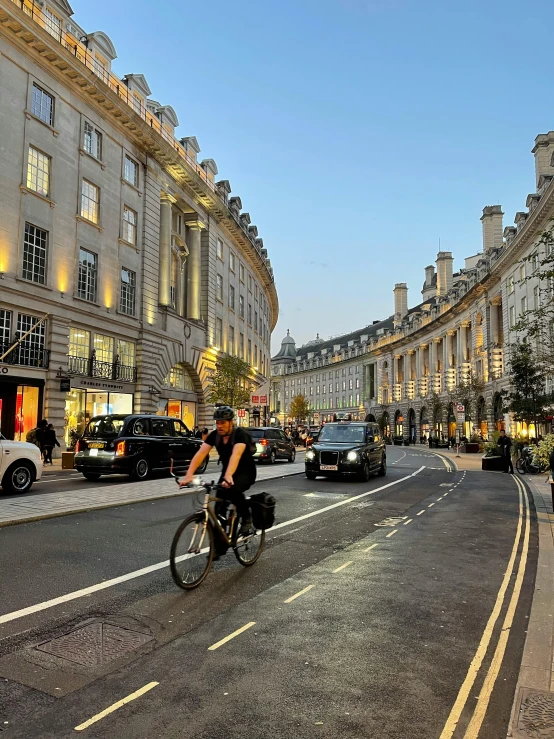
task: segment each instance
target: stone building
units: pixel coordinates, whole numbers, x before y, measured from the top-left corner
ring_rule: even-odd
[[[515,225],[503,228],[503,212],[499,205],[485,206],[481,217],[483,236],[482,250],[466,259],[463,268],[454,274],[452,252],[439,251],[434,265],[426,266],[420,301],[410,309],[406,282],[394,286],[394,312],[387,320],[374,323],[360,330],[325,341],[317,340],[297,349],[290,336],[285,339],[280,351],[272,360],[271,409],[279,423],[289,422],[288,410],[291,398],[300,392],[306,396],[312,409],[312,420],[320,421],[332,418],[337,411],[346,411],[356,418],[381,421],[390,435],[416,441],[432,432],[449,437],[480,432],[486,437],[495,429],[506,427],[513,433],[523,429],[503,413],[502,391],[510,387],[507,372],[509,345],[519,338],[515,328],[520,315],[539,305],[544,287],[535,275],[545,248],[540,242],[541,235],[554,225],[554,131],[535,138],[536,192],[527,196],[526,211],[515,214]],[[473,397],[459,404],[459,387],[473,383]],[[554,391],[553,378],[547,377],[547,392]],[[464,406],[463,414],[457,412],[458,404]],[[534,435],[535,429],[524,429]]]
[[[270,335],[278,316],[278,301],[271,264],[258,231],[227,180],[220,180],[214,159],[199,160],[200,147],[195,137],[176,138],[176,110],[153,100],[145,76],[131,73],[120,79],[110,70],[117,51],[104,32],[88,33],[76,24],[67,0],[0,0],[0,381],[1,431],[9,437],[22,438],[41,416],[49,419],[67,442],[93,414],[105,412],[160,412],[183,418],[188,425],[207,423],[211,416],[205,400],[208,374],[220,352],[241,356],[249,363],[253,382],[262,383],[270,372]]]

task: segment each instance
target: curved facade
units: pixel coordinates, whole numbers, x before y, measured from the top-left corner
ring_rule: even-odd
[[[485,207],[482,214],[483,244],[481,251],[467,258],[463,269],[453,274],[453,258],[450,252],[438,252],[435,265],[426,266],[421,299],[415,307],[409,308],[407,284],[399,282],[394,289],[394,312],[387,320],[375,323],[355,332],[326,341],[317,340],[295,350],[295,357],[277,356],[272,363],[272,410],[281,423],[287,423],[290,399],[300,391],[310,400],[313,421],[321,421],[339,410],[351,412],[354,417],[371,417],[384,422],[390,434],[417,441],[435,429],[446,436],[482,432],[485,437],[495,428],[510,427],[510,417],[503,414],[500,392],[510,386],[506,370],[508,346],[518,338],[514,328],[520,314],[537,306],[540,299],[539,280],[532,277],[541,256],[540,236],[554,224],[554,131],[537,137],[534,148],[537,191],[527,197],[526,210],[516,213],[515,225],[503,228],[503,213],[499,205]],[[482,384],[482,391],[474,404],[473,417],[466,402],[463,415],[456,412],[455,389],[472,377]],[[440,400],[440,409],[435,400],[435,413],[431,405],[436,395]],[[546,389],[552,393],[552,380],[549,376]]]
[[[3,142],[0,154],[0,199],[2,211],[0,238],[0,399],[3,433],[20,439],[39,417],[47,417],[68,442],[94,412],[159,412],[181,417],[189,424],[206,424],[212,415],[205,401],[208,376],[220,351],[240,356],[250,364],[253,381],[261,384],[270,373],[270,335],[278,316],[278,299],[268,253],[239,197],[232,197],[229,180],[218,180],[215,160],[199,158],[200,148],[196,137],[176,138],[176,110],[155,100],[143,74],[130,74],[120,79],[110,71],[117,52],[104,32],[88,33],[76,24],[67,1],[0,0],[0,124]]]

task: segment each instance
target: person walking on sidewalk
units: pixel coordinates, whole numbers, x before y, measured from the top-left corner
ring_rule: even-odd
[[[42,443],[43,457],[44,464],[49,464],[53,465],[52,453],[55,446],[61,446],[57,439],[55,430],[53,424],[49,423],[43,432],[43,439]]]
[[[514,473],[512,460],[511,455],[512,441],[510,437],[506,435],[505,429],[500,429],[500,436],[497,443],[502,457],[504,462],[504,472],[507,473],[509,472],[513,474]]]

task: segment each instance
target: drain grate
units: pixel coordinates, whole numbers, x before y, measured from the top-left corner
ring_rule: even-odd
[[[86,667],[97,667],[121,658],[152,640],[153,636],[103,622],[97,622],[79,628],[65,635],[36,646],[38,650]]]
[[[540,691],[524,688],[520,688],[519,702],[517,714],[517,732],[515,736],[519,739],[551,739],[554,735],[554,692]]]

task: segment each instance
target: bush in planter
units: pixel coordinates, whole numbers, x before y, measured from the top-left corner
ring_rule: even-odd
[[[485,457],[493,457],[500,456],[500,449],[498,446],[498,440],[501,434],[497,431],[492,432],[490,440],[484,444]]]
[[[394,445],[402,445],[403,441],[403,438],[404,437],[395,435],[393,438],[393,441]]]
[[[550,457],[554,450],[554,434],[547,434],[534,450],[534,459],[541,464],[545,465],[546,470],[550,468]]]

